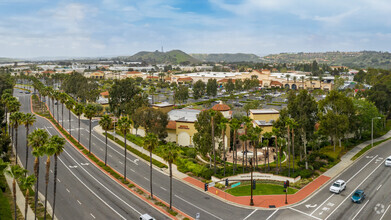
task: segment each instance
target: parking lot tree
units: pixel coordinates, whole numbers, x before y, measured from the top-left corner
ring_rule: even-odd
[[[174,95],[174,99],[180,103],[185,103],[189,97],[189,90],[188,86],[183,85],[179,85],[179,86],[176,91]]]
[[[197,100],[205,95],[206,89],[205,91],[206,86],[204,82],[200,80],[199,80],[194,84],[193,89],[193,96],[195,100]]]
[[[206,87],[206,92],[208,96],[213,96],[213,97],[217,95],[217,90],[218,86],[217,81],[216,79],[208,79],[208,81]]]
[[[109,91],[110,96],[109,101],[110,108],[117,111],[119,115],[131,115],[140,107],[148,104],[148,98],[146,94],[142,94],[142,90],[138,87],[136,82],[130,78],[120,80],[114,80],[114,84]]]
[[[229,93],[232,93],[235,89],[235,84],[234,84],[232,79],[228,79],[228,80],[225,86],[226,87],[226,91]]]
[[[253,100],[253,101],[246,103],[243,107],[244,111],[245,109],[246,115],[247,116],[249,116],[249,113],[251,109],[256,109],[261,108],[261,101],[259,100]]]
[[[166,127],[168,123],[168,117],[167,113],[162,112],[156,109],[155,109],[148,107],[142,107],[138,109],[137,109],[135,113],[132,116],[133,121],[136,125],[144,128],[146,133],[154,133],[158,138],[162,140],[167,137],[167,132]]]
[[[240,79],[236,79],[235,82],[235,90],[238,91],[242,91],[243,89],[243,81]]]
[[[197,117],[197,121],[195,123],[195,127],[198,133],[194,134],[193,141],[197,150],[204,156],[209,152],[213,150],[212,146],[212,138],[216,138],[221,135],[221,131],[218,125],[221,121],[224,116],[223,116],[221,112],[217,111],[213,118],[214,133],[214,137],[212,137],[212,128],[211,124],[212,118],[210,114],[212,110],[208,109],[210,110],[200,112]]]

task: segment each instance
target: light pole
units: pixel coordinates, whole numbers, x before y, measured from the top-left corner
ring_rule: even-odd
[[[253,198],[253,168],[252,170],[253,166],[253,161],[252,159],[254,158],[250,158],[249,162],[251,167],[251,195],[250,202],[250,206],[253,206],[254,205]]]
[[[373,119],[372,117],[371,124],[371,147],[373,147],[373,120],[376,119],[381,119],[381,117],[374,117]]]

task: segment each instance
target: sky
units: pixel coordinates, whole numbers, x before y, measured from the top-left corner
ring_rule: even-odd
[[[189,53],[253,53],[259,55],[288,52],[360,51],[364,50],[391,51],[391,1],[387,0],[81,0],[77,1],[61,0],[0,0],[0,57],[21,58],[52,57],[99,57],[132,55],[140,51],[150,51],[161,50],[162,45],[165,51],[176,49]]]

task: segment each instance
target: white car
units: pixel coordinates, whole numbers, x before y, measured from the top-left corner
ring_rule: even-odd
[[[144,214],[140,216],[140,220],[154,220],[156,219],[152,217],[148,214]]]
[[[391,166],[391,156],[390,156],[386,158],[385,162],[385,166]]]
[[[346,184],[344,180],[336,180],[338,181],[334,182],[332,186],[330,186],[330,191],[334,193],[337,193],[338,194],[344,190],[345,190],[346,186]]]

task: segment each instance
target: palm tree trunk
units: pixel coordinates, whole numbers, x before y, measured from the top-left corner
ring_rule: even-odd
[[[12,185],[13,187],[13,191],[14,207],[14,214],[15,220],[17,220],[17,213],[16,198],[16,181],[14,176]]]
[[[15,130],[15,165],[17,165],[18,157],[18,126],[16,123]]]
[[[50,158],[48,155],[47,159],[48,158],[46,162],[46,166],[45,183],[45,196],[44,213],[44,220],[46,220],[47,206],[47,195],[49,180],[49,176],[50,162]]]
[[[258,162],[257,149],[254,144],[255,159],[255,163],[254,161],[255,165],[255,166],[258,170]]]
[[[26,151],[25,164],[25,168],[27,171],[28,167],[28,158],[29,154],[28,145],[28,139],[27,139],[29,132],[29,127],[27,124],[26,129]],[[28,173],[25,173],[25,177],[27,174]]]
[[[27,220],[28,205],[29,193],[29,188],[26,189],[25,202],[25,220]]]
[[[295,171],[295,152],[294,137],[294,130],[292,127],[292,155],[293,153],[292,157],[293,156],[292,160],[293,164],[292,167],[293,165],[293,174]]]
[[[215,149],[214,134],[214,119],[212,116],[211,120],[212,126],[212,146],[213,150],[214,162],[214,173],[216,176],[216,154]]]
[[[89,155],[91,152],[91,125],[92,121],[90,120],[93,118],[90,118],[89,121],[90,122],[89,125]]]
[[[125,145],[124,150],[124,181],[126,181],[126,162],[127,154],[127,150],[126,139],[127,141],[126,134],[126,130],[124,133],[124,141]],[[107,149],[107,142],[106,143],[106,151]],[[107,139],[105,140],[107,141]]]
[[[268,167],[268,171],[270,171],[270,156],[269,147],[269,143],[267,146],[267,159]]]
[[[108,148],[107,143],[107,130],[105,130],[105,141],[106,145],[105,152],[105,167],[107,163],[107,152]],[[125,160],[126,162],[126,157]],[[126,140],[125,141],[126,143]]]
[[[290,178],[290,158],[291,160],[290,153],[290,133],[289,124],[287,128],[288,132],[287,131],[288,139],[287,147],[288,155],[288,175]]]
[[[52,215],[52,220],[54,219],[55,208],[56,194],[57,177],[57,158],[58,160],[57,154],[54,154],[54,178],[53,187],[54,189],[53,198]]]
[[[61,110],[62,114],[62,118],[60,119],[62,119],[61,124],[62,128],[64,128],[63,123],[64,123],[64,119],[63,114],[64,103],[60,104],[62,105],[62,112]]]
[[[150,151],[150,185],[151,197],[153,200],[153,196],[152,183],[152,170],[153,172],[152,165],[152,151]]]
[[[225,133],[223,133],[223,145],[224,159],[223,157],[224,161],[224,177],[226,173],[226,155],[225,140]]]
[[[71,111],[69,108],[69,132],[70,136],[72,136],[71,131]]]
[[[80,143],[80,114],[78,117],[78,143]]]
[[[38,157],[35,159],[34,170],[37,180],[36,179],[35,194],[34,198],[35,200],[35,205],[34,210],[35,218],[33,219],[36,219],[37,210],[38,196],[38,191],[39,175],[39,159]]]
[[[170,175],[170,209],[172,209],[172,163],[169,163]]]
[[[236,166],[235,161],[236,163],[236,158],[235,154],[236,150],[236,131],[234,131],[233,144],[233,153],[232,151],[233,155],[233,175],[235,175]]]
[[[58,101],[59,103],[58,99],[56,100],[57,104],[57,121],[59,124],[59,106]]]
[[[276,155],[276,159],[275,163],[276,161],[277,175],[279,173],[279,169],[278,164],[279,156],[278,151],[279,153],[278,149],[278,145],[277,141],[278,139],[276,135],[275,139],[275,143]]]

